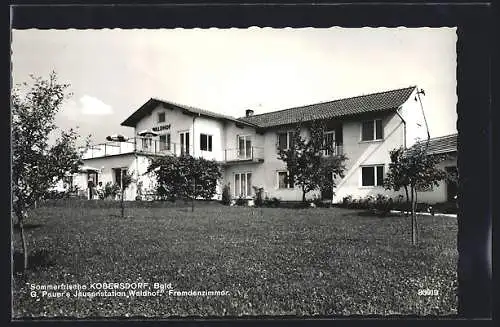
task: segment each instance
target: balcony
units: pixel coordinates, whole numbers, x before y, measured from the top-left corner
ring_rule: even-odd
[[[174,155],[178,156],[187,151],[191,154],[195,153],[195,156],[199,156],[209,160],[214,159],[223,163],[248,162],[262,162],[264,158],[264,152],[262,147],[249,147],[245,149],[226,149],[221,151],[204,151],[197,149],[193,153],[193,146],[186,147],[177,143],[167,143],[145,138],[136,137],[138,138],[131,138],[123,142],[109,142],[93,145],[84,149],[83,159],[103,158],[104,157],[136,153],[150,155]]]
[[[226,149],[224,150],[224,154],[223,161],[226,163],[251,162],[264,162],[264,147],[256,147],[252,146],[245,149],[244,148]]]
[[[192,147],[187,149],[179,144],[173,143],[168,144],[160,141],[136,137],[138,138],[131,138],[123,142],[109,142],[93,145],[88,147],[84,151],[83,159],[87,159],[98,158],[117,155],[139,153],[154,155],[178,155],[187,150],[192,153]]]

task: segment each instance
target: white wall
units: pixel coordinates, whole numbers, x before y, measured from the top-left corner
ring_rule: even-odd
[[[425,122],[424,116],[419,100],[418,102],[417,91],[416,89],[410,96],[406,102],[404,103],[399,111],[401,115],[406,122],[406,146],[410,147],[415,144],[419,140],[427,140],[427,128]],[[425,96],[421,96],[424,105],[425,103]],[[416,102],[415,100],[416,96],[417,98]]]
[[[335,194],[333,200],[334,203],[342,202],[343,197],[350,195],[354,197],[364,197],[371,195],[382,194],[393,197],[399,194],[386,190],[381,186],[362,186],[361,181],[361,166],[368,165],[384,165],[384,177],[387,172],[390,161],[390,157],[389,152],[393,149],[403,145],[404,135],[404,130],[402,120],[394,113],[382,114],[377,117],[382,119],[383,133],[384,140],[380,141],[361,141],[361,130],[362,120],[353,120],[344,122],[343,127],[343,150],[348,159],[346,163],[345,177],[337,182],[337,186],[334,190]]]
[[[200,157],[210,160],[223,160],[224,148],[225,148],[224,139],[225,141],[224,123],[221,121],[208,118],[204,117],[196,117],[194,125],[194,152],[193,156]],[[212,151],[201,151],[200,146],[200,134],[212,135]]]
[[[439,186],[435,186],[431,189],[433,190],[418,192],[418,202],[425,203],[433,204],[437,203],[446,202],[447,200],[447,185],[446,181],[440,181]],[[451,158],[440,163],[439,163],[438,167],[443,170],[447,167],[452,166],[457,167],[457,158]]]
[[[351,195],[355,197],[362,197],[379,193],[394,197],[400,194],[385,190],[382,186],[372,187],[361,187],[361,165],[367,165],[384,164],[384,173],[387,173],[388,165],[390,161],[389,151],[403,145],[404,131],[401,119],[394,113],[385,113],[369,119],[382,118],[384,131],[384,141],[361,141],[361,119],[344,121],[342,125],[343,143],[343,150],[347,157],[345,178],[337,180],[337,186],[334,190],[334,202],[341,201],[344,196]],[[264,162],[243,165],[239,164],[227,167],[224,174],[224,182],[234,184],[234,174],[242,172],[252,172],[253,185],[263,187],[267,196],[280,198],[285,201],[300,201],[302,197],[302,190],[298,187],[291,189],[278,189],[278,171],[286,171],[286,164],[277,157],[277,132],[293,131],[294,127],[280,127],[272,130],[267,130],[263,136],[264,156]],[[321,196],[321,192],[317,190],[307,194],[307,199]],[[304,128],[301,132],[302,137],[308,137],[308,131]],[[233,133],[228,140],[228,144],[231,144],[231,139],[237,140]]]
[[[183,114],[181,110],[177,109],[167,109],[160,105],[152,110],[151,114],[143,117],[137,124],[135,128],[135,135],[144,130],[150,130],[154,127],[162,126],[170,124],[170,129],[156,132],[156,133],[161,134],[170,133],[172,150],[175,148],[178,155],[180,152],[180,132],[186,131],[190,131],[190,153],[192,153],[194,140],[192,128],[193,128],[193,117],[189,115]],[[165,113],[165,122],[158,123],[158,113],[163,112]],[[153,138],[153,140],[159,141],[159,136]]]
[[[84,160],[84,165],[86,165],[100,169],[98,176],[98,181],[102,182],[104,186],[108,182],[115,182],[113,172],[113,168],[126,168],[130,171],[136,171],[137,167],[135,157],[133,154],[128,154],[124,155],[114,156],[108,157],[104,157]],[[80,177],[73,182],[83,189],[87,190],[87,174],[79,174]],[[131,185],[125,192],[124,200],[131,200],[135,199],[135,185]]]
[[[226,151],[224,155],[228,160],[235,159],[239,145],[238,144],[238,136],[246,135],[251,138],[255,153],[256,156],[262,154],[264,150],[264,139],[263,135],[257,133],[255,128],[249,126],[243,125],[235,126],[237,125],[233,122],[226,121],[225,126],[225,130],[224,137],[225,145],[224,150]]]

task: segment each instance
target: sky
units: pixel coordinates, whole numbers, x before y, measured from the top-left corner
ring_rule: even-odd
[[[431,137],[435,137],[456,133],[456,40],[456,28],[328,28],[278,29],[253,27],[246,29],[185,29],[129,30],[113,29],[91,30],[12,30],[11,54],[13,84],[31,80],[29,74],[48,78],[50,71],[56,71],[60,83],[69,83],[72,96],[63,105],[55,120],[59,128],[66,129],[77,127],[82,137],[91,134],[93,143],[104,142],[107,135],[119,133],[129,137],[134,137],[134,128],[119,126],[123,121],[149,99],[155,97],[236,117],[244,116],[245,109],[253,109],[256,114],[293,107],[416,85],[426,91],[422,99]]]

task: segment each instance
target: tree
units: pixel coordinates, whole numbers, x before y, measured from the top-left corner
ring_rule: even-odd
[[[325,142],[324,135],[325,127],[319,123],[313,122],[309,127],[310,136],[307,140],[300,135],[302,124],[297,124],[291,137],[291,141],[288,148],[278,148],[278,157],[286,163],[288,172],[287,183],[300,186],[302,192],[302,202],[306,203],[306,194],[314,190],[335,186],[335,177],[344,177],[345,164],[346,156],[335,152],[332,144]],[[329,156],[324,155],[325,151],[336,154]],[[332,178],[325,178],[325,176],[332,176]]]
[[[413,245],[417,244],[417,230],[416,205],[418,201],[418,189],[426,189],[433,186],[438,186],[440,181],[447,177],[446,172],[438,167],[438,163],[447,158],[443,155],[432,155],[427,153],[427,144],[419,142],[409,149],[397,148],[390,152],[391,162],[389,165],[389,171],[384,181],[385,188],[397,191],[404,187],[409,198],[411,214],[411,232]]]
[[[24,230],[24,223],[28,216],[28,211],[47,194],[50,188],[54,186],[57,181],[63,179],[67,173],[76,173],[82,162],[82,152],[78,150],[76,143],[78,138],[76,130],[62,131],[54,144],[50,144],[49,139],[52,133],[56,132],[55,117],[65,99],[70,96],[64,93],[69,85],[58,83],[56,73],[52,72],[47,80],[31,75],[33,82],[31,86],[27,82],[17,85],[12,90],[11,96],[12,116],[12,178],[13,210],[18,220],[23,253],[24,269],[28,269],[28,250],[26,236]]]
[[[132,172],[122,170],[121,173],[121,184],[120,191],[121,195],[120,199],[121,217],[124,218],[124,194],[125,190],[129,187],[134,180]]]
[[[178,157],[174,156],[167,156],[154,159],[149,166],[146,174],[154,172],[157,183],[157,194],[161,197],[170,199],[174,201],[180,197],[191,199],[192,211],[194,211],[194,199],[199,198],[208,199],[212,198],[216,191],[217,182],[222,176],[219,165],[215,161],[207,160],[203,158],[195,158],[189,155],[182,155]]]
[[[384,187],[387,189],[391,189],[397,191],[404,187],[406,198],[406,216],[411,212],[411,207],[409,191],[409,179],[406,172],[403,168],[403,166],[398,164],[402,161],[405,149],[402,147],[390,151],[390,156],[391,162],[389,165],[389,171],[386,176],[384,180]]]

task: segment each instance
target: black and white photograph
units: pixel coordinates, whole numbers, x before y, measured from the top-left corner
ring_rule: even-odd
[[[457,27],[270,28],[257,26],[248,28],[82,29],[11,29],[12,230],[12,320],[55,318],[80,319],[126,318],[295,317],[302,318],[350,316],[457,316],[457,214],[460,201],[457,138]]]

